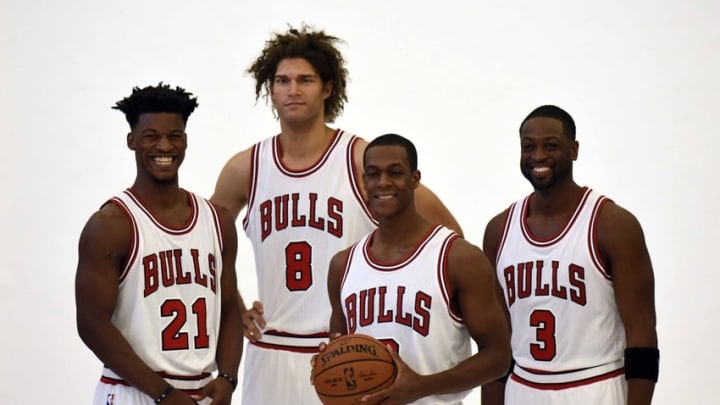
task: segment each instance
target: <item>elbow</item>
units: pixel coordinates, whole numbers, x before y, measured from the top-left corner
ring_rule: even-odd
[[[505,376],[511,371],[510,368],[512,364],[512,359],[511,348],[509,342],[505,342],[497,349],[496,358],[495,379],[497,379]]]

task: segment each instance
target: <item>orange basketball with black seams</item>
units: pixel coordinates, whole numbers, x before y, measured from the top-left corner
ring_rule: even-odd
[[[361,334],[351,334],[342,336],[330,342],[322,353],[318,354],[312,373],[312,378],[315,389],[323,405],[375,405],[368,403],[361,403],[360,399],[364,396],[373,393],[390,386],[395,380],[397,373],[397,367],[388,350],[382,342],[370,336]]]

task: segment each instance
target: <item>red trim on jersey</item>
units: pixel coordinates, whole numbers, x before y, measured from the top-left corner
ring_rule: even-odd
[[[207,373],[207,372],[192,376],[185,376],[173,375],[163,372],[156,372],[159,376],[165,379],[180,381],[201,381],[211,376],[211,373]],[[132,384],[122,379],[114,378],[102,375],[99,380],[103,383],[111,385],[120,385],[132,387]],[[182,389],[176,387],[176,389],[179,389],[191,395],[195,395],[201,392],[202,386],[195,389]]]
[[[210,209],[212,214],[215,232],[218,239],[219,247],[221,253],[224,252],[224,240],[225,230],[220,219],[218,209],[216,205],[207,199],[203,199]]]
[[[608,280],[612,280],[612,276],[609,271],[601,255],[597,238],[597,228],[600,212],[606,203],[611,200],[602,195],[596,202],[589,221],[590,225],[588,228],[588,247],[590,254],[590,256],[596,268],[601,274],[605,278]]]
[[[517,201],[509,207],[507,211],[507,215],[504,221],[504,225],[502,229],[502,236],[497,248],[495,259],[495,268],[497,268],[498,261],[500,257],[506,241],[509,235],[509,231],[514,212],[517,207]]]
[[[355,149],[361,138],[351,134],[351,139],[348,144],[346,156],[347,172],[348,172],[349,182],[354,195],[357,201],[370,221],[376,226],[378,225],[378,221],[374,218],[362,191],[362,183],[355,164],[354,155]]]
[[[251,167],[249,177],[249,185],[247,206],[246,208],[245,215],[242,220],[243,229],[247,231],[247,228],[249,224],[249,214],[253,208],[258,180],[259,178],[259,165],[260,157],[261,143],[253,145],[251,152]]]
[[[393,271],[404,267],[414,260],[422,251],[424,248],[442,228],[442,225],[436,225],[430,229],[413,250],[405,257],[396,262],[383,263],[374,258],[370,249],[370,246],[375,235],[376,230],[372,232],[367,239],[363,247],[363,254],[368,265],[373,268],[380,271]]]
[[[624,374],[624,368],[620,368],[620,369],[599,375],[584,379],[562,383],[538,383],[527,380],[513,373],[511,374],[510,378],[523,385],[540,390],[559,390],[583,386],[619,376]]]
[[[282,160],[282,153],[280,139],[280,135],[276,135],[272,140],[272,153],[274,162],[279,171],[289,177],[297,178],[307,176],[319,170],[329,158],[340,140],[342,131],[336,128],[331,141],[323,153],[317,161],[305,169],[294,170],[287,167]]]
[[[438,259],[437,272],[438,283],[440,288],[441,294],[448,310],[448,313],[452,319],[459,323],[463,323],[463,317],[457,308],[453,308],[451,298],[453,294],[452,286],[449,280],[447,269],[448,265],[448,259],[452,244],[459,238],[458,234],[452,232],[445,240],[442,245]]]
[[[284,337],[289,337],[301,339],[306,338],[310,338],[314,339],[319,338],[328,338],[329,336],[328,332],[320,332],[309,334],[298,334],[273,330],[268,330],[263,332],[264,335],[268,335]]]
[[[343,267],[344,268],[343,273],[341,280],[340,287],[340,291],[342,291],[342,287],[343,288],[348,275],[351,261],[352,258],[355,254],[359,242],[355,242],[351,247],[345,259],[345,261]]]
[[[257,341],[250,343],[261,348],[286,351],[300,353],[316,353],[319,351],[318,347],[289,346],[276,344],[271,344]]]
[[[186,194],[188,202],[190,206],[190,215],[185,223],[181,227],[177,228],[162,223],[150,209],[146,207],[142,199],[131,189],[124,190],[124,192],[157,227],[166,233],[173,235],[181,235],[189,233],[194,227],[198,220],[198,209],[197,202],[194,195],[186,190],[182,190]]]
[[[534,235],[533,234],[527,222],[528,211],[531,199],[534,194],[531,194],[524,199],[520,216],[520,229],[525,239],[530,245],[538,247],[549,247],[561,241],[562,239],[570,230],[580,214],[592,190],[584,186],[583,188],[574,212],[565,225],[556,234],[546,238],[539,238]]]
[[[129,271],[132,267],[138,255],[139,249],[139,228],[134,217],[124,202],[117,197],[113,197],[109,202],[118,207],[124,214],[127,218],[131,228],[131,233],[130,231],[131,238],[130,245],[119,276],[119,283],[122,283],[126,277]]]

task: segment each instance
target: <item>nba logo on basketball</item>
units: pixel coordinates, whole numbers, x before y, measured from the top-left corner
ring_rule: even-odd
[[[344,369],[344,374],[346,387],[348,391],[356,390],[357,386],[357,382],[356,384],[354,369],[351,367]]]

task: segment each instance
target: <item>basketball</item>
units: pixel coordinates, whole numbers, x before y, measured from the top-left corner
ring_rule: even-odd
[[[342,336],[328,343],[327,348],[317,356],[312,372],[312,378],[316,392],[324,405],[350,405],[361,404],[360,399],[364,396],[390,386],[394,382],[397,372],[397,367],[388,350],[382,342],[370,336],[361,334],[352,334]],[[368,405],[375,405],[368,403],[361,403]]]

